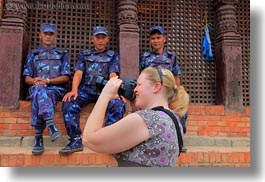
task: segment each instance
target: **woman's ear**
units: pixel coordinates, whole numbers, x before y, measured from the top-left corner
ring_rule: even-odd
[[[155,94],[156,93],[159,92],[162,88],[162,84],[160,82],[156,82],[153,90]]]

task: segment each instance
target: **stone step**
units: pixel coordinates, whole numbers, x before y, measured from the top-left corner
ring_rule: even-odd
[[[86,148],[81,152],[77,152],[69,155],[63,156],[59,155],[58,152],[61,148],[59,147],[45,147],[45,150],[43,154],[38,156],[35,156],[31,154],[32,147],[4,147],[0,146],[0,167],[17,167],[21,166],[28,167],[51,167],[55,166],[68,167],[116,167],[117,163],[115,159],[112,155],[96,153]],[[188,152],[181,154],[177,163],[176,166],[177,167],[189,168],[194,167],[250,167],[250,147],[220,147],[198,146],[187,146]]]
[[[208,137],[188,136],[184,136],[184,142],[185,146],[201,146],[216,147],[214,146],[221,147],[250,147],[250,138],[242,137]],[[5,147],[31,147],[33,144],[34,137],[32,136],[20,137],[2,137],[4,136],[0,137],[0,146]],[[68,136],[64,135],[63,135],[54,142],[51,142],[49,136],[44,136],[44,145],[48,147],[63,147],[67,145],[69,141]]]
[[[117,165],[115,158],[112,155],[96,153],[86,148],[82,152],[78,152],[65,156],[60,156],[59,152],[68,142],[68,136],[63,135],[55,142],[51,142],[49,136],[44,136],[44,140],[45,150],[43,154],[39,156],[32,155],[33,136],[23,137],[0,137],[0,166],[6,167],[10,166],[50,166],[48,167],[55,166],[88,167],[116,167]],[[188,150],[186,153],[181,153],[176,167],[250,167],[250,143],[249,138],[241,138],[207,137],[195,137],[185,136],[184,141],[185,145]]]

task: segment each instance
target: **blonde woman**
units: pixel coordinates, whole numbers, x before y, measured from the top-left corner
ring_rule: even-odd
[[[134,91],[136,97],[133,103],[137,111],[128,115],[112,125],[104,127],[104,119],[108,103],[110,100],[118,98],[118,90],[122,82],[122,80],[117,77],[111,78],[105,86],[100,95],[86,123],[83,135],[83,142],[84,146],[89,148],[94,151],[101,153],[114,154],[118,162],[118,166],[139,166],[162,167],[175,167],[178,159],[179,151],[179,147],[177,131],[171,117],[163,111],[156,111],[151,109],[160,106],[171,111],[174,115],[177,121],[177,125],[180,129],[180,136],[184,135],[183,134],[182,126],[179,120],[178,115],[176,110],[170,110],[168,103],[169,100],[175,100],[176,84],[173,74],[168,69],[148,67],[142,71],[137,81],[137,85]]]

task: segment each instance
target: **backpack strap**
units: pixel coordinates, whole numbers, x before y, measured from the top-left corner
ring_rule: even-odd
[[[157,111],[162,111],[169,115],[175,125],[177,132],[178,141],[179,147],[179,153],[178,157],[180,155],[182,147],[183,147],[183,139],[182,137],[180,128],[178,122],[177,118],[176,118],[172,112],[166,109],[162,106],[160,106],[152,108],[152,110]]]

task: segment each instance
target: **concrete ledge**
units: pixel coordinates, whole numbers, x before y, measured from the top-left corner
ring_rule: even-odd
[[[204,137],[192,136],[194,137],[188,136],[184,136],[184,142],[185,146],[194,146],[221,147],[250,147],[250,138],[246,138],[240,137],[241,138],[227,137]],[[29,136],[21,137],[15,136],[17,137],[0,137],[0,146],[5,147],[32,147],[34,138],[34,136]],[[67,145],[69,141],[68,140],[69,136],[63,135],[54,142],[51,142],[49,136],[44,136],[44,146],[51,147],[63,147]]]

